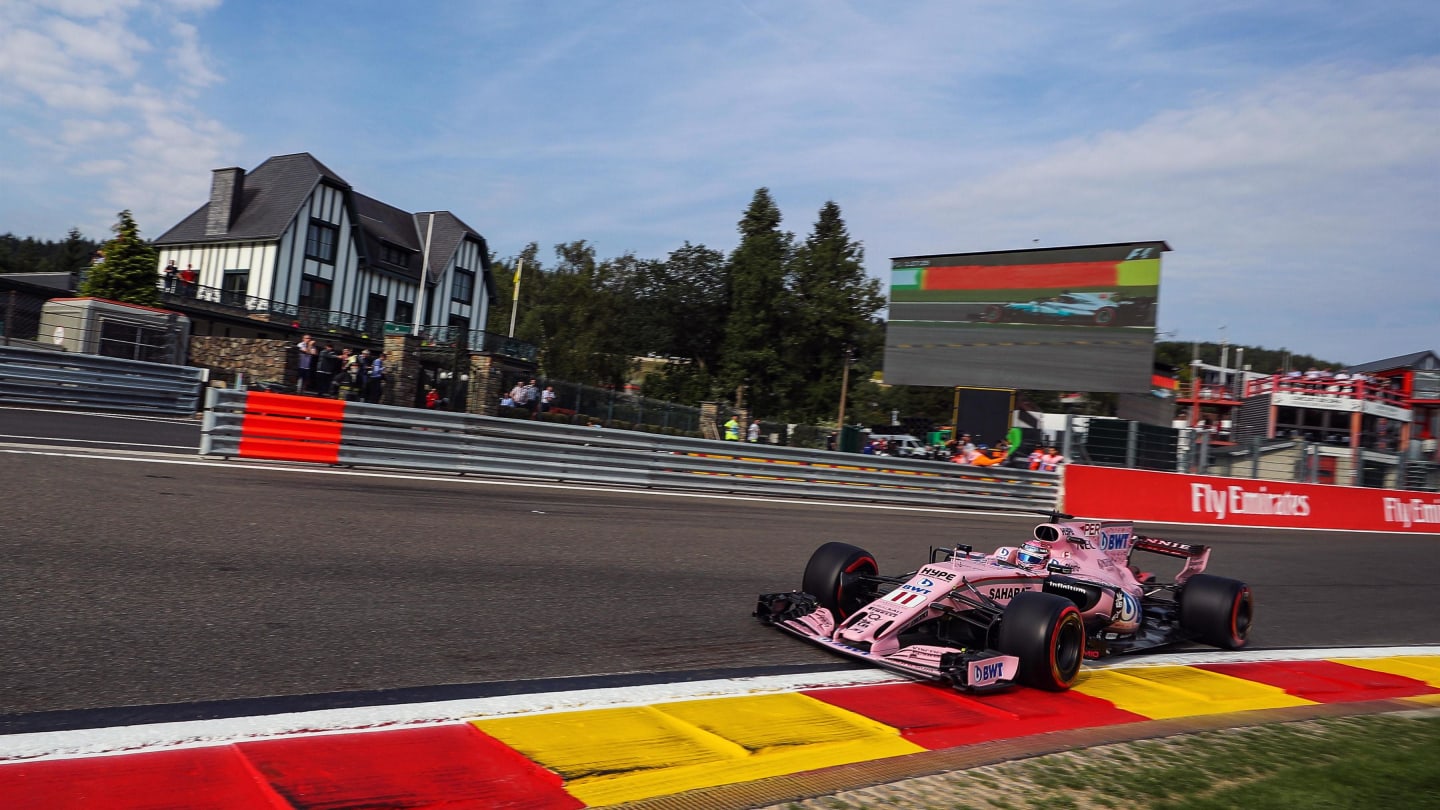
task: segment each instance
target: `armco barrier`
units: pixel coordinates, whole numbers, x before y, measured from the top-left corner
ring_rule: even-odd
[[[310,397],[213,389],[208,392],[200,454],[220,457],[298,461],[569,482],[725,492],[782,497],[855,500],[912,505],[1045,510],[1053,508],[1058,490],[1057,474],[843,454],[833,452],[663,436],[645,433],[337,401]]]
[[[1072,464],[1064,472],[1062,509],[1089,517],[1235,526],[1427,533],[1440,534],[1440,494],[1168,473]]]
[[[199,409],[201,389],[206,373],[204,369],[121,359],[92,355],[0,345],[0,401],[9,404],[31,404],[93,408],[119,412],[193,415]]]

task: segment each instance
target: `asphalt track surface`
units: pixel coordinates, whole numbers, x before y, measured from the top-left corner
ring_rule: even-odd
[[[981,550],[1021,542],[1037,519],[1033,516],[778,502],[521,484],[463,478],[201,461],[192,456],[32,447],[0,446],[0,482],[5,518],[0,537],[0,644],[0,716],[115,707],[500,683],[556,678],[650,676],[678,679],[848,666],[831,655],[759,625],[750,616],[756,593],[798,587],[805,560],[821,541],[842,540],[870,548],[886,572],[912,569],[927,560],[928,547],[966,542]],[[1210,571],[1249,581],[1257,598],[1256,649],[1425,644],[1435,641],[1435,584],[1440,578],[1434,537],[1151,526],[1149,533],[1215,546]]]

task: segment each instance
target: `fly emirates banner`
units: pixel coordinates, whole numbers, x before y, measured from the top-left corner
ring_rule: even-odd
[[[1062,510],[1082,517],[1241,526],[1407,532],[1440,534],[1440,495],[1433,493],[1178,474],[1071,464],[1064,469]]]

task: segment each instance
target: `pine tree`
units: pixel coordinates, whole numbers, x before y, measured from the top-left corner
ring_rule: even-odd
[[[727,396],[733,395],[760,415],[778,414],[785,405],[780,383],[785,375],[781,354],[789,308],[786,292],[786,269],[792,248],[793,235],[780,230],[781,215],[767,188],[759,188],[738,226],[742,238],[729,261],[730,307],[722,349],[720,383]]]
[[[80,231],[76,228],[71,228],[68,233],[67,238],[63,243],[59,243],[58,251],[52,260],[51,268],[52,272],[70,273],[78,276],[84,269],[89,258],[98,247],[92,242],[84,238]]]
[[[115,238],[105,243],[102,249],[102,260],[91,266],[80,290],[82,296],[95,297],[129,303],[154,306],[159,304],[158,277],[158,253],[152,246],[140,239],[138,227],[128,209],[119,213],[119,222],[111,228],[116,234]]]
[[[847,349],[859,360],[861,350],[873,342],[862,340],[874,327],[874,315],[885,305],[878,280],[866,276],[862,244],[851,239],[838,205],[830,200],[821,209],[813,231],[797,252],[791,265],[790,285],[793,310],[791,335],[785,346],[785,360],[789,374],[789,416],[802,420],[822,420],[836,416]]]

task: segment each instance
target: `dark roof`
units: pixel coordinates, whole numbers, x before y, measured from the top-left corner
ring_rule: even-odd
[[[488,246],[482,235],[448,211],[410,213],[355,191],[346,181],[308,153],[271,157],[243,177],[241,196],[230,231],[221,236],[206,236],[208,202],[155,240],[155,245],[168,245],[280,239],[316,185],[325,182],[345,190],[358,231],[364,266],[396,274],[413,281],[418,280],[424,259],[424,241],[433,213],[434,227],[430,237],[430,263],[433,278],[451,260],[464,238],[474,238],[480,245],[481,267],[465,268],[477,272],[484,281],[488,298],[494,299],[496,294],[490,272]],[[407,261],[403,264],[388,260],[384,243],[405,251]]]
[[[422,248],[416,229],[414,215],[370,197],[352,191],[352,197],[361,235],[362,249],[368,266],[397,273],[412,281],[418,279],[421,261],[418,257]],[[401,265],[387,259],[386,253],[382,248],[382,243],[387,243],[401,249],[406,254],[406,261]]]
[[[206,236],[206,224],[210,202],[205,204],[155,240],[155,244],[162,245],[244,241],[278,239],[293,220],[309,195],[322,180],[346,190],[351,188],[346,181],[308,153],[300,153],[269,158],[244,176],[242,194],[233,223],[226,234],[215,236]]]
[[[1432,351],[1423,351],[1371,362],[1349,367],[1346,372],[1355,373],[1376,373],[1386,371],[1405,369],[1410,370],[1440,370],[1440,358]]]
[[[438,275],[438,268],[443,268],[456,252],[462,240],[468,235],[479,242],[481,247],[482,263],[488,265],[486,258],[488,249],[483,237],[450,212],[446,211],[416,213],[414,217],[416,229],[423,243],[426,234],[430,227],[430,219],[433,213],[434,227],[430,237],[430,265],[433,276]],[[481,268],[472,267],[464,268],[477,273]]]

